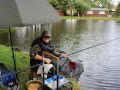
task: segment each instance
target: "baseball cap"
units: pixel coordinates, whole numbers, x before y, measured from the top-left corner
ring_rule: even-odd
[[[51,37],[51,33],[47,31],[43,31],[42,36],[43,37]]]

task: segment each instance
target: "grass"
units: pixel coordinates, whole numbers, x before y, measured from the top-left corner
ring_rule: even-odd
[[[0,45],[0,62],[4,63],[7,67],[9,70],[14,71],[13,65],[13,61],[12,57],[11,48],[9,47],[5,47],[7,46]],[[24,52],[15,52],[16,60],[17,71],[18,70],[22,70],[29,66],[29,55],[27,54],[22,53]],[[21,87],[22,89],[19,90],[25,90],[23,89],[25,86],[25,84],[28,80],[29,73],[27,72],[29,71],[26,71],[18,74],[19,75],[20,85],[21,83],[20,87],[21,85],[20,89]],[[0,90],[2,90],[1,87]]]
[[[4,33],[9,32],[9,29],[0,29],[0,34]],[[15,28],[11,28],[11,31],[15,31]]]
[[[7,64],[7,67],[11,70],[13,70],[13,61],[12,56],[11,47],[7,47],[2,45],[0,45],[0,62],[3,62],[6,66]],[[24,52],[15,52],[16,60],[16,65],[18,70],[25,69],[23,68],[28,67],[29,63],[29,56],[28,55],[23,53]]]
[[[120,18],[107,17],[83,17],[71,16],[62,16],[61,18],[62,20],[71,19],[84,20],[111,20],[120,21]]]
[[[8,68],[9,70],[13,71],[14,70],[13,67],[13,61],[12,57],[11,48],[9,47],[3,46],[5,45],[0,45],[0,62],[4,63]],[[22,70],[28,67],[29,67],[29,55],[25,53],[21,52],[15,52],[16,60],[17,71],[18,70]],[[25,86],[26,84],[29,79],[29,70],[25,71],[21,73],[18,74],[19,78],[20,82],[19,80],[20,84],[20,90],[25,90]],[[81,90],[80,87],[79,83],[78,83],[75,81],[73,80],[69,80],[72,82],[73,86],[73,90]],[[0,85],[0,90],[3,90],[1,86]]]

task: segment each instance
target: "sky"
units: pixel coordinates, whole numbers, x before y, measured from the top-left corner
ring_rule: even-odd
[[[120,0],[112,0],[114,4],[118,4],[119,1],[120,3]]]

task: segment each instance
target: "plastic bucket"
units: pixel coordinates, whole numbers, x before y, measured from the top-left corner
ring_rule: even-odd
[[[29,81],[28,81],[26,85],[27,89],[28,90],[40,90],[42,87],[42,83],[38,80],[31,80]]]

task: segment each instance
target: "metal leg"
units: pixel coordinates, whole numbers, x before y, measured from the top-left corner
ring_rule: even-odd
[[[14,71],[17,72],[16,65],[16,61],[14,52],[12,39],[11,29],[9,28],[10,40],[11,46],[12,54],[14,65]],[[19,82],[18,73],[17,75],[16,73],[16,77],[19,84]]]
[[[44,79],[45,81],[44,76],[44,66],[42,67],[43,71],[43,90],[44,88]]]
[[[45,79],[44,74],[44,53],[43,55],[43,68],[42,66],[43,74],[43,90],[44,90],[44,83]]]
[[[59,73],[59,60],[57,63],[57,90],[59,90],[59,75],[58,77]]]
[[[17,71],[16,66],[15,53],[14,55],[13,45],[11,32],[11,29],[9,28],[10,40],[11,46],[12,54],[14,65],[14,71],[16,72]]]

